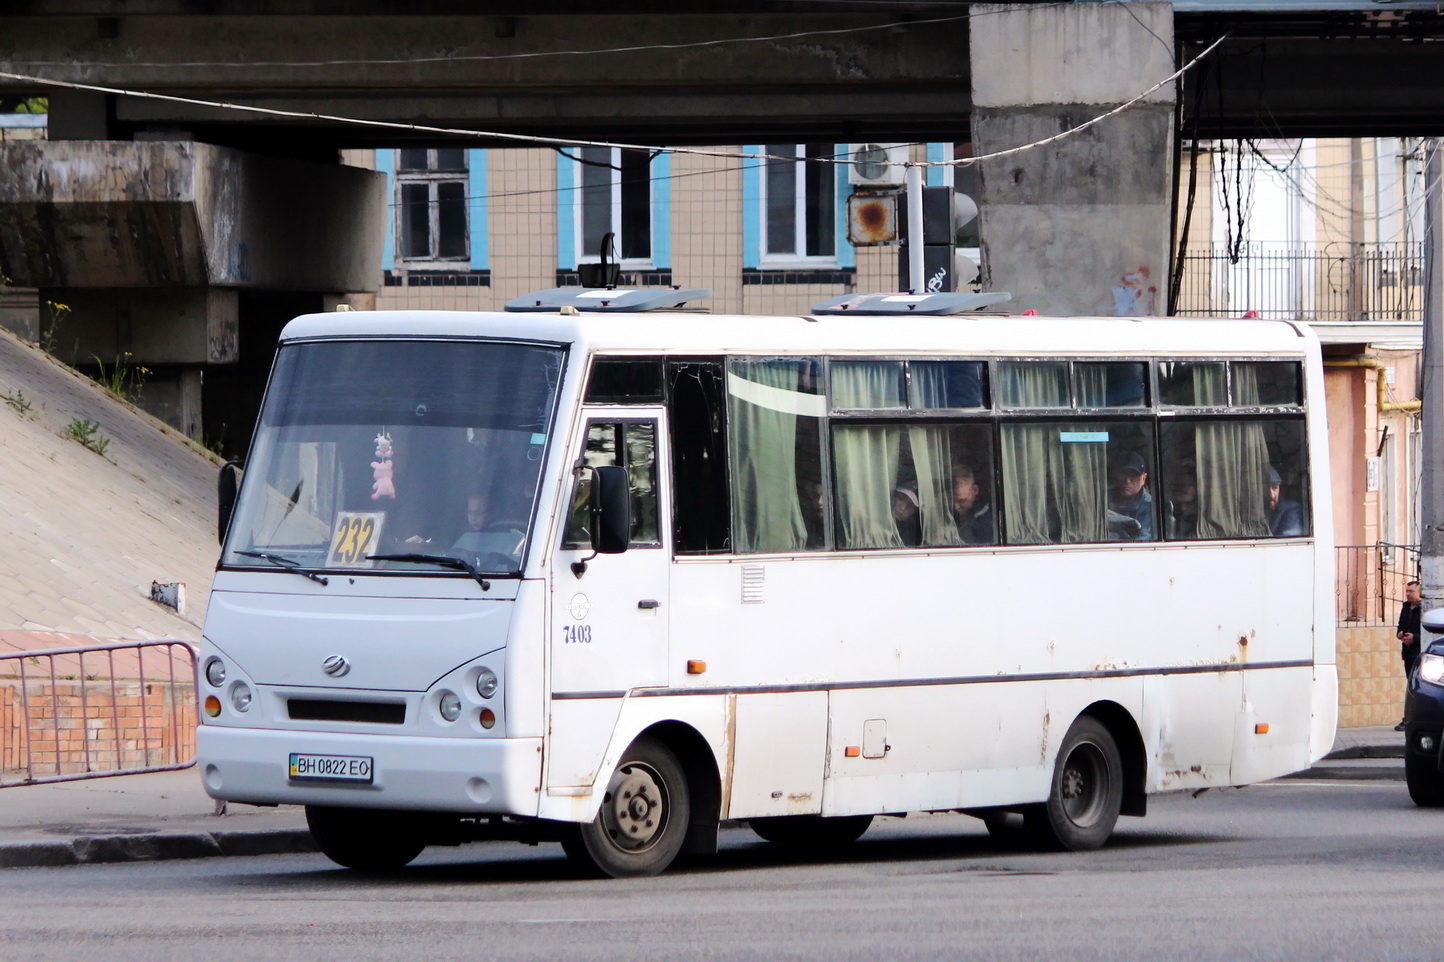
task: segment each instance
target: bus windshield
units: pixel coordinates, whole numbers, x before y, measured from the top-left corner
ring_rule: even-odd
[[[564,357],[560,347],[490,342],[370,340],[299,343],[280,348],[222,558],[227,566],[381,570],[454,574],[458,569],[503,576],[520,573]],[[410,556],[408,560],[380,560],[373,556]]]

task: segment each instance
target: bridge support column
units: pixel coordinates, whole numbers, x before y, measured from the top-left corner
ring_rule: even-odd
[[[979,164],[983,289],[1012,291],[1016,310],[1034,309],[1043,314],[1149,315],[1166,313],[1175,89],[1171,83],[1114,116],[1059,140]],[[980,4],[971,8],[971,71],[973,79],[973,140],[976,156],[1043,141],[1131,100],[1175,69],[1172,3],[1050,5]]]

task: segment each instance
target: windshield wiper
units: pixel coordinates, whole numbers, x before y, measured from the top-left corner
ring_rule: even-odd
[[[483,591],[489,591],[491,585],[474,565],[462,559],[453,556],[418,553],[367,555],[367,560],[431,563],[450,568],[467,572],[479,584]]]
[[[303,567],[296,561],[286,557],[265,552],[237,550],[235,554],[263,559],[316,582],[324,586],[329,585],[329,579]]]

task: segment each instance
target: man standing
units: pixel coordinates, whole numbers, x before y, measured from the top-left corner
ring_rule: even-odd
[[[1409,581],[1405,587],[1405,601],[1400,611],[1396,636],[1401,643],[1401,655],[1407,688],[1409,677],[1420,654],[1421,620],[1422,611],[1419,581]],[[1403,720],[1395,727],[1395,731],[1403,731],[1405,727]]]

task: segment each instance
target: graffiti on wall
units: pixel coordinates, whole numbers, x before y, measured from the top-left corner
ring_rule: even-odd
[[[1140,265],[1136,270],[1125,273],[1119,278],[1119,283],[1111,288],[1113,299],[1113,312],[1115,316],[1157,316],[1156,302],[1158,290],[1156,286],[1150,285],[1151,269],[1145,265]]]

